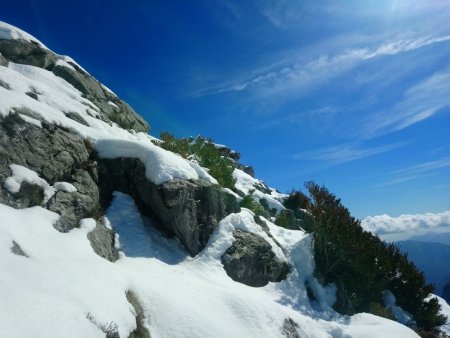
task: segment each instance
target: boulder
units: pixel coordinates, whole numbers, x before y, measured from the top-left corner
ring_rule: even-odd
[[[87,237],[90,242],[91,246],[96,254],[114,263],[119,257],[118,251],[115,246],[115,235],[113,231],[105,225],[104,220],[100,221],[97,221],[95,229],[88,233]]]
[[[152,218],[164,228],[177,236],[193,256],[199,253],[206,245],[212,232],[216,229],[219,221],[231,213],[240,211],[236,198],[224,191],[218,186],[200,180],[196,181],[190,181],[175,179],[159,185],[154,184],[146,178],[144,165],[139,159],[131,158],[120,158],[116,159],[99,159],[100,187],[102,196],[102,204],[106,206],[113,191],[117,190],[132,196],[142,212]]]
[[[257,287],[265,286],[270,282],[278,282],[286,278],[289,268],[286,262],[282,261],[273,254],[271,245],[261,237],[255,234],[239,230],[235,230],[233,234],[235,241],[232,246],[228,249],[222,257],[222,263],[226,272],[233,280],[250,286]]]

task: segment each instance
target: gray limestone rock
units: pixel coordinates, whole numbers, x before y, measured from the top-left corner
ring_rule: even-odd
[[[115,235],[113,231],[107,227],[105,225],[103,221],[97,221],[95,229],[88,233],[87,237],[95,253],[104,258],[114,263],[119,257],[118,251],[115,247]]]
[[[280,281],[286,277],[289,271],[287,263],[282,261],[276,257],[272,250],[271,245],[261,237],[255,234],[241,231],[242,230],[236,230],[232,233],[236,240],[233,244],[225,253],[222,257],[222,263],[226,272],[233,280],[250,286],[257,287],[265,286],[270,282],[276,282]]]
[[[54,53],[47,49],[43,48],[37,43],[29,42],[22,40],[18,40],[0,39],[0,52],[4,58],[15,63],[24,64],[35,66],[41,68],[48,69],[52,67],[56,62],[58,58]]]
[[[296,328],[298,327],[297,323],[296,323],[290,318],[286,319],[285,318],[282,328],[282,334],[288,338],[300,338]]]
[[[24,208],[39,205],[58,213],[61,217],[56,226],[57,230],[66,231],[77,226],[80,219],[94,215],[99,205],[99,192],[96,183],[96,171],[91,168],[93,164],[89,159],[89,151],[87,145],[79,136],[65,129],[44,123],[42,128],[26,123],[15,113],[0,119],[0,202],[15,208]],[[13,195],[4,188],[4,182],[12,174],[10,168],[11,164],[21,165],[34,171],[51,185],[59,181],[66,181],[72,183],[79,191],[72,193],[59,191],[44,205],[44,195],[41,187],[26,182],[22,182],[19,192]]]
[[[101,183],[100,187],[103,196],[110,196],[113,190],[117,190],[133,196],[142,212],[153,218],[163,227],[178,237],[192,255],[199,253],[206,245],[211,234],[217,226],[219,221],[229,214],[241,210],[234,196],[223,191],[217,186],[201,181],[188,181],[175,179],[159,185],[154,184],[145,177],[145,165],[138,159],[130,158],[112,159],[99,159]],[[103,199],[102,204],[109,203]]]
[[[7,67],[9,63],[7,59],[3,57],[3,56],[0,52],[0,66],[4,66]]]
[[[70,192],[58,191],[51,197],[47,204],[48,209],[61,215],[55,226],[59,231],[66,232],[73,228],[78,226],[79,221],[84,218],[94,216],[99,206],[99,193],[97,185],[87,171],[77,169],[71,177],[72,184],[77,188],[77,192]]]
[[[13,245],[10,250],[14,254],[25,257],[29,257],[23,250],[17,242],[13,241]]]

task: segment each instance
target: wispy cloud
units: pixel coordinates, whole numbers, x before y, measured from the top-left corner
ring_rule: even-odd
[[[447,158],[442,158],[438,160],[421,163],[413,166],[395,171],[395,173],[402,174],[408,173],[409,174],[418,174],[427,172],[443,168],[448,167],[450,166],[450,157],[445,157]]]
[[[450,87],[450,69],[446,69],[431,76],[419,83],[406,90],[400,102],[390,109],[370,117],[362,131],[361,137],[370,138],[378,135],[384,133],[403,129],[432,116],[444,108],[450,107],[450,97],[449,93]]]
[[[387,145],[376,147],[367,147],[365,148],[360,145],[347,143],[342,145],[299,153],[293,156],[296,159],[306,159],[326,162],[331,165],[335,165],[375,155],[395,149],[403,145],[402,143]]]
[[[406,232],[414,230],[427,230],[439,227],[450,227],[450,211],[446,211],[441,213],[409,214],[405,214],[395,218],[385,214],[376,216],[370,216],[364,219],[361,224],[364,229],[378,235]]]
[[[265,67],[266,72],[254,71],[257,75],[242,81],[237,81],[227,85],[221,86],[209,92],[209,94],[218,94],[230,92],[238,92],[257,88],[261,88],[264,95],[277,93],[288,90],[297,90],[303,88],[310,87],[320,83],[326,82],[347,71],[364,61],[384,56],[390,56],[411,51],[434,44],[450,41],[450,35],[446,35],[435,37],[426,37],[404,40],[400,40],[383,44],[374,48],[355,48],[349,49],[337,54],[325,54],[306,61],[303,57],[295,56],[280,63],[276,63],[275,67]],[[299,51],[298,55],[302,55],[302,51]]]
[[[428,176],[432,176],[434,171],[443,168],[450,167],[450,157],[442,158],[437,160],[420,163],[415,165],[395,170],[388,174],[391,178],[376,185],[372,188],[379,188],[398,184],[406,182],[417,179],[421,179]]]

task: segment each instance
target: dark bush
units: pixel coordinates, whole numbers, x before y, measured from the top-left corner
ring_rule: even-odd
[[[340,199],[323,187],[309,181],[305,186],[308,192],[309,196],[299,192],[290,195],[284,205],[294,208],[307,208],[313,216],[312,229],[314,236],[314,248],[316,267],[316,275],[323,284],[334,283],[338,286],[338,301],[335,305],[336,310],[349,314],[356,312],[368,312],[389,317],[390,313],[382,311],[382,294],[384,290],[389,290],[395,295],[398,305],[413,315],[417,325],[417,330],[425,334],[437,334],[439,326],[445,324],[446,318],[439,314],[440,307],[436,299],[425,301],[433,290],[433,286],[426,283],[424,274],[415,267],[395,245],[386,243],[370,233],[362,229],[360,221],[352,217],[348,209],[342,204]]]

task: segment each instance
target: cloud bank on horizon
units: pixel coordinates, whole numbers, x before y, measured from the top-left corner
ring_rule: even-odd
[[[439,213],[411,214],[404,214],[397,217],[392,217],[386,214],[374,216],[370,216],[361,221],[361,225],[364,229],[378,235],[384,235],[396,233],[413,232],[432,230],[439,228],[446,227],[450,232],[450,211],[446,211]]]

